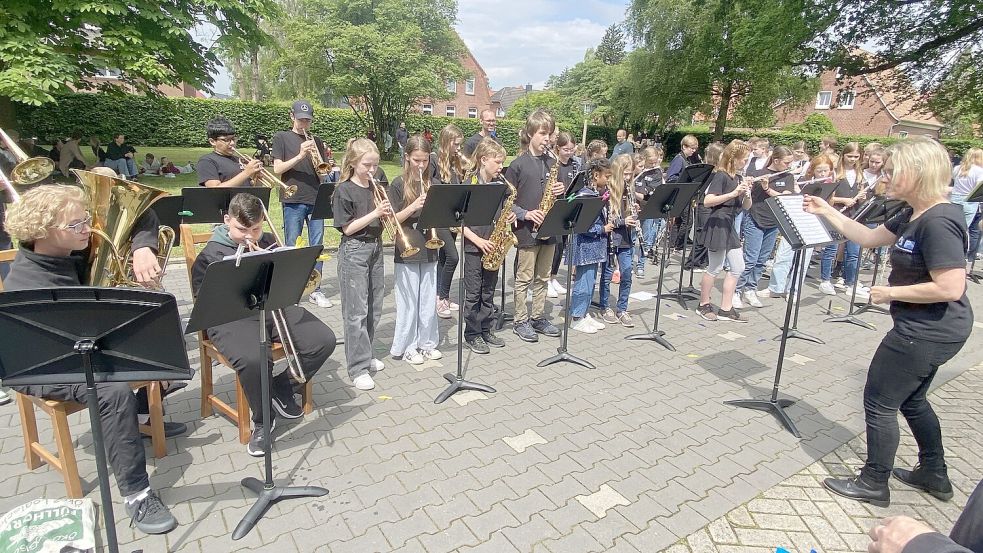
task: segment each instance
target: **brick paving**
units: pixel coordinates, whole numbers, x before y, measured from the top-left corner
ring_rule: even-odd
[[[598,365],[596,371],[565,363],[537,369],[536,363],[554,353],[558,339],[527,345],[506,329],[507,347],[483,356],[464,355],[470,378],[497,388],[495,394],[469,394],[437,406],[432,401],[446,384],[441,374],[455,370],[456,319],[440,322],[442,359],[417,368],[387,357],[394,321],[390,255],[386,270],[390,280],[376,351],[387,363],[372,392],[359,392],[350,386],[339,349],[315,378],[315,412],[298,423],[278,425],[273,469],[279,483],[322,485],[331,491],[326,497],[277,503],[247,537],[234,543],[228,535],[253,501],[238,483],[243,476],[261,476],[262,460],[247,456],[231,423],[220,417],[200,418],[198,381],[166,400],[167,418],[191,425],[190,435],[168,441],[168,456],[147,462],[152,481],[181,524],[165,537],[136,535],[116,502],[118,532],[122,551],[297,551],[301,552],[456,551],[512,552],[773,550],[780,545],[799,552],[864,550],[863,534],[871,521],[887,512],[831,498],[818,487],[822,475],[853,472],[863,456],[862,384],[873,348],[891,323],[886,315],[863,315],[877,330],[822,321],[828,309],[841,315],[847,301],[822,295],[808,283],[798,327],[826,340],[826,345],[793,339],[787,349],[781,396],[798,400],[788,411],[804,437],[795,440],[769,414],[725,406],[723,400],[769,396],[785,303],[772,298],[762,310],[747,309],[751,324],[709,323],[664,297],[660,327],[678,351],[670,353],[654,343],[622,340],[652,325],[655,299],[630,302],[637,328],[610,327],[593,335],[571,334],[570,350]],[[957,496],[946,504],[895,486],[891,512],[915,514],[945,530],[983,470],[978,401],[983,341],[974,339],[939,372],[933,402],[940,410]],[[0,513],[37,496],[64,497],[60,475],[48,467],[26,470],[16,407],[0,407],[0,464],[8,478],[0,493]],[[82,413],[71,418],[85,493],[98,501],[91,435]],[[185,267],[172,261],[165,285],[191,311]],[[233,382],[231,370],[218,368],[216,388],[231,399]],[[337,331],[341,309],[309,307]],[[656,292],[655,271],[650,265],[648,278],[636,279],[634,291]],[[335,260],[326,264],[326,292],[336,300]],[[915,449],[907,436],[900,452],[901,462],[911,462]],[[970,298],[979,306],[983,288],[970,284]],[[42,415],[38,422],[43,439],[50,439],[50,426]],[[197,366],[197,343],[189,336],[189,358]],[[547,304],[558,322],[562,298]]]

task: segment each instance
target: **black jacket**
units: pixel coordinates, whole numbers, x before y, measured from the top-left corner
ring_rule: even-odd
[[[981,481],[968,500],[966,505],[952,529],[949,537],[937,532],[919,535],[912,539],[903,549],[901,553],[976,553],[983,552],[983,481]]]

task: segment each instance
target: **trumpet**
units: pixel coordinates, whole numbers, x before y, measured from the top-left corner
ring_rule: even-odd
[[[436,229],[431,228],[428,232],[428,239],[425,244],[425,248],[433,250],[438,250],[444,246],[444,241],[439,238],[436,233]],[[424,180],[423,169],[419,169],[420,181],[420,191],[421,195],[426,194],[429,190],[429,186],[424,186]]]
[[[412,245],[403,230],[401,225],[392,212],[392,214],[379,216],[384,227],[401,247],[403,251],[400,257],[410,257],[419,253],[420,249]],[[382,186],[378,184],[374,177],[370,176],[369,178],[373,193],[373,199],[376,206],[380,205],[383,201],[388,202],[389,200],[387,193]]]
[[[290,198],[297,192],[297,186],[286,184],[264,168],[259,171],[256,177],[261,186],[273,189],[277,189],[283,197]],[[253,159],[243,154],[237,148],[231,147],[232,153],[239,158],[240,165],[244,166]]]
[[[318,175],[323,177],[330,174],[333,165],[325,161],[321,152],[317,147],[315,141],[315,149],[309,153],[313,167]],[[312,138],[304,129],[303,134],[306,141],[312,140]]]
[[[10,178],[15,185],[26,186],[40,182],[49,176],[55,169],[54,161],[47,157],[39,157],[29,158],[27,154],[15,143],[3,129],[0,129],[0,139],[2,139],[7,149],[13,154],[17,161],[17,163],[11,172]]]

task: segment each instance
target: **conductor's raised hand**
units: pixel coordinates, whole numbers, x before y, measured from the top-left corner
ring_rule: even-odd
[[[823,216],[829,214],[832,210],[831,206],[826,201],[820,197],[808,195],[803,196],[803,209],[808,213]]]

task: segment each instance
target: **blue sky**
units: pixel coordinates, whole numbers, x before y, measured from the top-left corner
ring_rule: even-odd
[[[487,73],[493,91],[503,87],[530,84],[540,89],[551,74],[555,74],[583,59],[585,49],[597,46],[607,26],[623,19],[629,0],[459,0],[458,32]],[[231,83],[228,72],[223,69],[216,75],[215,92],[229,94]],[[201,30],[196,34],[203,43],[210,44],[209,31]]]

